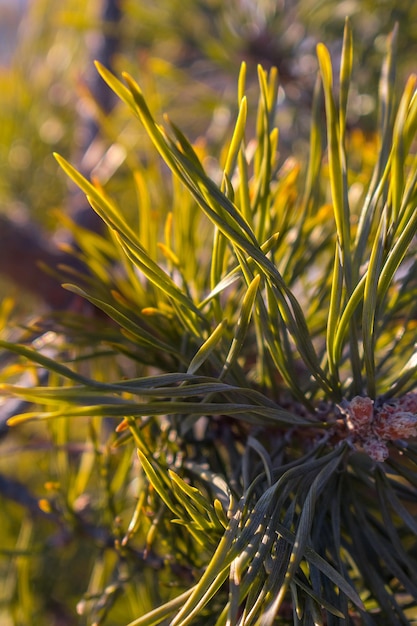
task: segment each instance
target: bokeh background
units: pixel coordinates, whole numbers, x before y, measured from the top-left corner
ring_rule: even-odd
[[[139,126],[105,88],[94,70],[93,59],[100,58],[117,74],[126,69],[141,84],[150,106],[157,112],[168,111],[172,120],[197,143],[203,134],[208,153],[217,158],[237,112],[236,87],[240,63],[246,61],[248,70],[249,124],[254,124],[258,64],[278,67],[280,80],[276,116],[280,132],[280,157],[282,162],[289,156],[304,158],[307,146],[311,104],[317,69],[315,46],[320,41],[327,43],[337,68],[346,16],[351,20],[354,36],[354,77],[349,106],[349,130],[357,134],[359,152],[371,140],[376,119],[379,73],[389,34],[398,22],[398,84],[402,86],[410,72],[417,70],[417,4],[412,0],[259,0],[156,0],[147,3],[140,0],[0,0],[0,322],[4,337],[16,337],[33,318],[66,305],[47,275],[36,266],[39,259],[50,265],[62,259],[60,244],[72,240],[62,214],[93,229],[99,228],[87,206],[60,171],[51,153],[57,151],[87,174],[94,174],[125,208],[134,205],[127,154],[133,150],[138,162],[149,163],[149,142]],[[116,557],[105,546],[114,524],[105,506],[106,489],[100,472],[111,471],[113,461],[103,462],[96,477],[97,501],[71,499],[71,486],[54,484],[50,476],[66,475],[58,445],[62,434],[31,426],[10,434],[2,423],[0,445],[0,623],[4,626],[36,624],[67,626],[83,623],[75,608],[87,589],[93,594],[113,569]],[[118,603],[106,618],[106,624],[122,624],[136,617],[139,599],[134,596],[134,580],[125,603]],[[102,530],[102,535],[87,532],[88,523],[78,528],[66,515],[70,509]],[[134,507],[134,490],[125,485],[120,491],[119,511]],[[55,517],[45,510],[45,497],[56,502]],[[147,581],[154,594],[161,579]],[[129,468],[129,457],[118,461]],[[151,189],[151,193],[163,193],[162,189]]]

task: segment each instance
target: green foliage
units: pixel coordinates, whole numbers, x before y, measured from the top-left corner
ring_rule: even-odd
[[[133,150],[127,161],[128,179],[137,196],[137,207],[126,210],[99,180],[89,181],[61,156],[56,159],[109,228],[104,237],[73,226],[74,236],[90,273],[69,278],[66,287],[94,305],[97,314],[89,318],[75,312],[59,315],[52,330],[34,341],[28,330],[21,342],[1,339],[0,346],[16,356],[2,371],[1,391],[31,404],[8,421],[13,426],[42,428],[51,480],[36,490],[44,493],[36,509],[56,528],[46,547],[53,558],[55,545],[71,537],[72,554],[65,555],[69,567],[77,566],[79,550],[91,551],[90,570],[75,579],[86,591],[77,609],[86,623],[185,626],[189,624],[243,625],[304,624],[411,624],[417,616],[416,444],[408,438],[417,434],[415,331],[417,277],[415,255],[417,162],[414,148],[417,120],[416,77],[411,75],[397,104],[394,78],[396,31],[392,34],[381,80],[379,122],[371,138],[346,130],[353,49],[350,27],[347,21],[336,95],[331,55],[322,43],[317,50],[319,73],[312,110],[309,161],[279,160],[275,112],[278,90],[278,72],[258,68],[259,94],[254,135],[246,128],[253,117],[246,96],[246,65],[239,74],[236,122],[217,160],[202,141],[192,143],[167,116],[160,123],[139,86],[128,73],[120,80],[99,64],[97,70],[146,131],[159,156],[140,164]],[[16,605],[35,615],[43,610],[30,588],[30,566],[43,548],[33,524],[24,521],[7,582],[18,598]]]

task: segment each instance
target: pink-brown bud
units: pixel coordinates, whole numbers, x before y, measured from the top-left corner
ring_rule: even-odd
[[[350,402],[348,408],[351,424],[354,430],[358,429],[361,430],[366,427],[369,426],[373,418],[373,401],[368,397],[355,396]]]
[[[386,460],[389,456],[389,452],[387,447],[385,443],[381,440],[376,438],[365,439],[362,443],[363,450],[367,453],[369,457],[378,462],[382,462]]]
[[[373,430],[381,439],[388,440],[392,440],[417,436],[417,416],[412,413],[396,410],[398,412],[386,414],[382,409],[374,426]]]

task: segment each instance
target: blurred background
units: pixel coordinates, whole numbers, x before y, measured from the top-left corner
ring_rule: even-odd
[[[91,210],[62,173],[52,155],[55,150],[73,163],[86,175],[94,175],[128,212],[135,204],[130,153],[137,164],[148,167],[154,157],[144,133],[123,105],[118,103],[97,75],[92,62],[97,58],[119,75],[126,69],[141,85],[150,107],[160,116],[165,110],[186,135],[197,142],[203,134],[208,153],[216,159],[230,132],[237,109],[236,94],[238,72],[242,61],[248,64],[249,127],[254,125],[257,94],[257,65],[278,67],[280,84],[276,106],[276,121],[280,129],[280,162],[290,155],[304,159],[307,147],[311,104],[317,69],[315,46],[320,40],[328,45],[337,68],[346,16],[350,17],[354,35],[354,76],[349,105],[349,129],[359,134],[358,151],[372,138],[377,112],[377,86],[387,38],[398,21],[398,84],[402,87],[409,73],[416,70],[417,46],[417,3],[412,0],[233,0],[87,0],[0,0],[0,324],[4,337],[15,336],[30,318],[39,314],[74,305],[56,281],[38,267],[38,260],[51,267],[69,260],[61,244],[71,244],[71,235],[65,216],[93,230],[101,228]],[[114,557],[102,551],[114,523],[99,505],[94,508],[89,501],[64,501],[69,492],[49,480],[62,466],[62,458],[48,447],[50,438],[58,444],[62,435],[30,426],[0,442],[0,620],[1,626],[39,624],[66,626],[82,623],[74,610],[85,589],[100,588],[99,579],[114,566]],[[131,594],[129,602],[105,623],[119,625],[135,617],[137,607]],[[81,513],[79,519],[88,519],[94,509],[95,535],[87,522],[78,529],[64,521],[69,510]],[[59,504],[53,516],[38,505],[46,495]],[[151,197],[165,192],[160,189],[150,189]],[[129,491],[130,505],[135,500]]]
[[[148,3],[137,0],[61,0],[0,0],[0,219],[0,278],[21,305],[25,304],[28,293],[44,306],[59,306],[60,300],[47,280],[37,275],[32,253],[53,265],[56,249],[50,246],[63,234],[57,225],[57,208],[95,228],[91,214],[60,172],[51,153],[56,150],[87,173],[100,174],[101,180],[123,195],[123,179],[128,173],[125,152],[134,146],[140,160],[147,152],[149,145],[122,105],[118,105],[98,77],[92,63],[97,57],[116,73],[127,70],[140,82],[156,111],[168,111],[172,119],[193,139],[204,133],[214,157],[230,128],[230,121],[236,111],[236,85],[240,62],[247,61],[249,96],[256,97],[256,64],[279,67],[280,84],[276,112],[280,133],[280,152],[283,160],[288,154],[304,156],[309,128],[309,111],[317,67],[315,48],[318,41],[324,41],[330,49],[337,67],[345,17],[350,16],[355,39],[354,82],[350,97],[350,127],[371,133],[375,120],[380,66],[387,38],[395,23],[399,22],[399,83],[413,70],[417,39],[417,5],[411,1],[332,0],[229,0],[158,0]],[[96,120],[104,117],[108,120],[97,136]]]
[[[156,111],[169,111],[170,117],[194,140],[203,132],[214,156],[230,128],[230,121],[236,110],[236,81],[241,60],[248,63],[249,97],[256,94],[256,64],[279,67],[280,86],[276,111],[282,160],[289,154],[304,155],[309,128],[309,111],[317,67],[315,47],[319,40],[328,44],[337,67],[345,17],[350,16],[355,39],[354,82],[350,99],[350,126],[371,133],[375,121],[380,64],[387,38],[395,23],[399,22],[399,83],[413,70],[417,39],[417,5],[411,1],[332,0],[229,0],[158,0],[148,3],[137,0],[91,0],[87,3],[76,0],[0,0],[0,219],[0,278],[22,306],[28,294],[45,307],[64,305],[45,277],[37,274],[33,254],[54,265],[56,250],[52,245],[63,234],[57,225],[57,208],[95,228],[90,212],[59,171],[51,152],[58,151],[88,174],[92,171],[123,194],[123,179],[128,173],[125,152],[134,146],[140,159],[149,147],[123,106],[118,105],[95,72],[92,62],[97,57],[116,73],[127,70],[140,82]],[[107,132],[97,135],[96,120],[105,115]]]

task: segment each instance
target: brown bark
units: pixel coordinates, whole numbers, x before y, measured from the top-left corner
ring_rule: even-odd
[[[60,309],[68,307],[73,297],[71,293],[62,288],[57,278],[47,273],[42,266],[55,269],[62,263],[74,265],[75,259],[59,251],[57,247],[49,243],[41,230],[32,223],[22,225],[4,215],[0,215],[0,273],[15,284],[19,289],[29,292],[41,300],[50,309]]]

